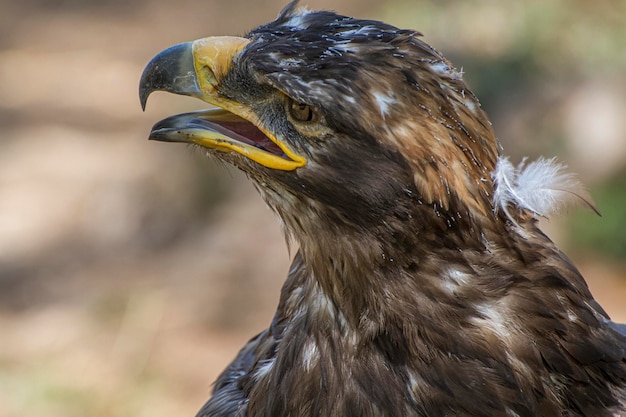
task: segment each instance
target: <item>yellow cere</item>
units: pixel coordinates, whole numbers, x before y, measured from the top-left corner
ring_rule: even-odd
[[[227,73],[236,55],[251,41],[245,38],[225,36],[219,36],[200,39],[193,42],[193,59],[199,86],[203,94],[201,100],[217,106],[249,121],[259,129],[273,142],[279,147],[290,160],[272,154],[245,143],[241,143],[216,132],[210,132],[204,131],[193,138],[193,142],[199,145],[224,151],[235,151],[264,166],[275,169],[289,171],[293,170],[306,164],[306,159],[295,153],[283,142],[279,140],[262,126],[257,115],[247,106],[220,96],[215,87]]]

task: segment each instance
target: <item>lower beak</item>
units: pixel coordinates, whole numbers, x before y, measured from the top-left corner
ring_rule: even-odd
[[[189,143],[224,152],[236,152],[262,165],[279,170],[293,170],[293,161],[289,159],[279,147],[254,125],[242,118],[230,112],[219,108],[208,110],[181,114],[169,117],[155,124],[150,133],[149,139],[167,142],[180,142]]]

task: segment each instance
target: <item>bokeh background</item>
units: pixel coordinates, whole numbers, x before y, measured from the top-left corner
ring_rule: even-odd
[[[157,52],[173,44],[210,35],[240,34],[275,17],[285,0],[183,0],[179,1],[65,0],[0,0],[0,417],[27,416],[193,416],[206,398],[217,374],[248,338],[269,324],[290,259],[278,222],[240,173],[218,165],[184,146],[146,141],[151,124],[169,114],[201,108],[201,102],[165,94],[153,94],[144,115],[137,99],[137,82],[144,64]],[[580,209],[545,224],[547,231],[579,265],[597,298],[616,320],[626,321],[626,4],[625,0],[424,1],[308,0],[309,7],[335,9],[345,14],[378,19],[423,32],[426,39],[461,68],[492,119],[505,150],[517,162],[524,156],[558,156],[588,184],[604,217]]]

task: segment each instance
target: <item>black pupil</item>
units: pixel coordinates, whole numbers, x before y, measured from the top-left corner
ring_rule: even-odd
[[[293,107],[293,112],[294,118],[298,120],[298,121],[307,122],[311,121],[313,118],[313,112],[310,106],[306,104],[302,103],[294,103]]]

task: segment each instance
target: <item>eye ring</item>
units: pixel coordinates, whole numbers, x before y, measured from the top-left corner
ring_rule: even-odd
[[[299,123],[303,123],[307,124],[316,122],[318,117],[316,112],[312,106],[302,102],[298,102],[290,98],[287,104],[287,109],[291,118],[295,121]]]

